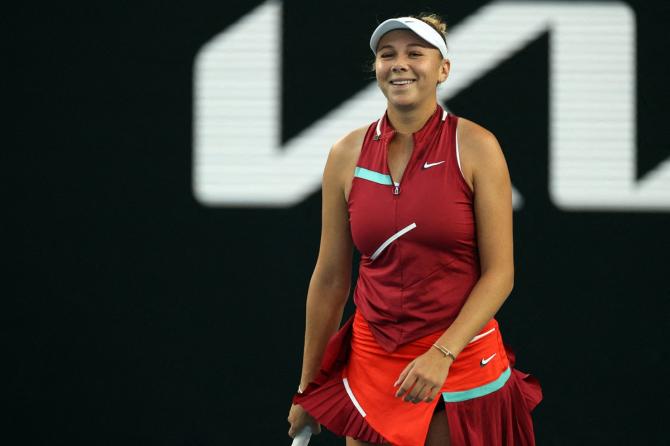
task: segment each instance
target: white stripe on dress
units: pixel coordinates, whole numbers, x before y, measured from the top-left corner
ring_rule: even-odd
[[[401,236],[417,227],[416,223],[413,223],[397,232],[385,241],[370,257],[371,261],[373,261],[380,255],[382,251],[386,248],[394,241]]]
[[[458,164],[459,170],[463,179],[465,180],[465,177],[462,170],[460,158],[459,149],[459,143],[457,130],[456,129],[455,136],[455,140],[457,164]]]
[[[483,338],[483,337],[488,335],[495,331],[495,327],[494,327],[484,333],[477,335],[471,339],[470,343],[474,342],[479,339]]]
[[[353,393],[349,385],[348,380],[347,378],[343,378],[343,382],[346,390],[355,407],[364,418],[366,417],[366,413],[365,412],[362,408],[353,394]]]

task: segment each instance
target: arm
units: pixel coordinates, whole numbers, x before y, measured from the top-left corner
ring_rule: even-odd
[[[472,166],[472,179],[475,197],[474,202],[481,275],[456,319],[439,339],[438,344],[445,346],[457,356],[486,323],[493,318],[512,290],[514,279],[512,209],[512,198],[511,183],[507,166],[503,153],[494,135],[473,123],[465,121],[461,142],[463,161]]]
[[[306,324],[302,371],[300,386],[303,390],[315,376],[318,371],[327,342],[337,330],[341,322],[343,310],[351,288],[351,274],[353,247],[349,225],[347,204],[344,198],[344,184],[343,180],[348,172],[347,146],[345,140],[334,145],[329,155],[324,172],[322,190],[322,229],[319,253],[315,268],[311,278],[307,296],[306,309]]]
[[[322,231],[318,258],[309,285],[306,306],[306,322],[305,339],[300,387],[304,389],[314,378],[318,372],[326,345],[330,338],[337,330],[341,322],[344,307],[351,288],[351,274],[353,250],[353,243],[350,231],[348,211],[345,196],[345,185],[350,183],[357,157],[364,135],[364,129],[359,129],[336,143],[330,151],[324,172],[322,190]],[[291,425],[288,434],[292,438],[307,424],[312,425],[314,433],[320,433],[320,425],[305,412],[300,405],[292,405],[289,412],[288,421]]]
[[[489,320],[493,318],[512,290],[514,276],[512,226],[512,201],[511,182],[503,153],[494,135],[483,128],[466,120],[459,122],[459,138],[463,170],[466,177],[471,179],[474,193],[474,202],[481,275],[455,320],[438,340],[437,344],[444,346],[457,356]],[[446,379],[452,359],[443,356],[437,349],[432,348],[409,364],[394,385],[401,384],[395,396],[405,396],[405,401],[420,400],[430,402],[439,394],[439,390]]]

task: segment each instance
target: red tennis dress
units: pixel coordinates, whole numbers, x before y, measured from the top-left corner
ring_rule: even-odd
[[[359,274],[354,294],[356,312],[329,341],[317,377],[303,392],[293,397],[293,402],[300,405],[332,433],[372,443],[386,443],[396,446],[424,446],[430,422],[440,399],[427,403],[410,403],[394,396],[397,389],[393,384],[408,363],[428,350],[456,318],[480,275],[474,216],[473,195],[461,172],[456,139],[457,118],[439,107],[420,130],[413,134],[414,147],[402,179],[392,179],[387,161],[388,145],[395,133],[386,115],[368,128],[355,171],[348,204],[352,238],[361,255]],[[451,445],[488,446],[535,445],[531,413],[542,397],[540,385],[536,379],[513,368],[515,355],[503,343],[497,320],[491,319],[452,363],[441,393],[449,424]]]

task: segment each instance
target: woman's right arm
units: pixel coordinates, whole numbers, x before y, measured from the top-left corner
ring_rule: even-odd
[[[300,388],[304,389],[315,377],[319,370],[326,345],[333,334],[338,330],[351,286],[351,275],[353,248],[347,204],[345,197],[345,188],[351,183],[354,169],[366,129],[360,129],[353,132],[335,144],[330,151],[323,174],[322,191],[322,228],[319,252],[315,268],[310,281],[306,304],[306,327]],[[292,404],[289,412],[288,421],[291,425],[288,433],[290,437],[295,437],[305,425],[310,424],[315,434],[320,432],[320,425],[299,405]]]
[[[322,228],[319,252],[315,268],[310,281],[306,303],[306,320],[305,339],[300,387],[304,389],[314,378],[317,374],[326,345],[330,338],[339,329],[343,312],[351,287],[351,276],[353,245],[350,231],[347,205],[344,192],[346,181],[351,181],[355,160],[352,156],[352,145],[359,139],[355,132],[336,143],[330,151],[323,174],[322,191]]]

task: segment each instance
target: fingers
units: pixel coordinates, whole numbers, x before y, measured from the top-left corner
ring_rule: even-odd
[[[296,419],[289,416],[287,420],[290,424],[290,429],[289,427],[288,433],[289,437],[294,438],[297,434],[302,428],[303,424],[302,426]]]
[[[288,435],[293,439],[302,429],[306,425],[308,420],[305,418],[306,413],[300,405],[292,405],[287,420],[290,424],[290,427],[288,431]]]
[[[288,435],[293,438],[299,434],[305,426],[310,425],[312,429],[312,434],[319,434],[321,431],[321,425],[299,405],[293,405],[289,413],[287,420],[291,425],[288,431]]]
[[[396,397],[400,397],[410,391],[412,387],[415,383],[417,379],[415,375],[411,374],[408,374],[405,378],[400,385],[400,387],[397,391],[395,395]]]
[[[422,381],[418,380],[417,381],[414,386],[407,394],[404,399],[404,401],[409,402],[416,403],[421,401],[420,395],[421,395],[426,387],[426,383]],[[427,387],[432,387],[431,385]]]
[[[398,385],[404,381],[414,365],[414,361],[411,361],[403,370],[400,375],[396,382],[394,383],[394,387],[398,386]]]
[[[312,434],[315,435],[320,434],[321,430],[321,424],[316,422],[312,423],[306,423],[301,425],[297,423],[291,425],[289,429],[288,434],[291,438],[294,438],[309,424],[312,430]]]
[[[422,396],[421,394],[421,400],[427,403],[434,401],[436,397],[439,393],[439,387],[435,386],[426,386],[426,388],[424,388],[425,392]]]
[[[403,401],[416,403],[421,402],[432,402],[439,393],[440,387],[428,380],[410,372],[401,384],[395,395],[397,397],[402,397],[404,396]]]
[[[300,425],[299,429],[298,426],[299,426],[296,422],[296,424],[292,425],[288,432],[288,434],[291,438],[295,438],[308,424]],[[321,430],[320,424],[316,423],[318,424],[310,424],[310,426],[312,430],[312,434],[318,434],[322,431]]]

